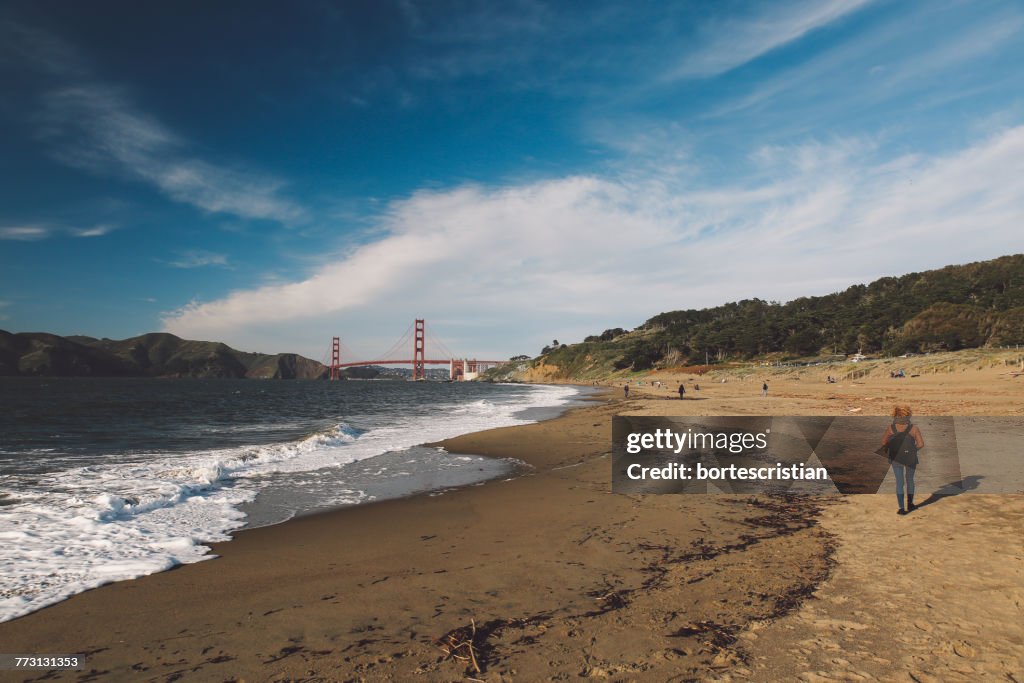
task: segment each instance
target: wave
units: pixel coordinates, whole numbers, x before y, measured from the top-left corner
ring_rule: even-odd
[[[68,468],[54,474],[9,474],[14,490],[6,493],[14,499],[0,508],[0,570],[6,579],[0,590],[0,621],[12,619],[102,584],[165,570],[178,564],[209,560],[207,544],[229,540],[229,534],[246,523],[239,506],[254,500],[261,489],[273,483],[276,477],[289,477],[349,463],[478,430],[531,422],[516,415],[525,408],[562,405],[577,393],[571,387],[531,387],[526,395],[507,401],[485,399],[431,406],[427,413],[392,419],[391,423],[366,429],[343,421],[290,443],[249,446],[170,455],[158,451],[132,454],[131,460]],[[364,501],[361,491],[346,491],[336,504]]]

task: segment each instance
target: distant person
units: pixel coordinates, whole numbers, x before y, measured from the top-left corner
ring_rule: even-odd
[[[629,387],[628,383],[624,385],[624,398],[628,399],[629,395]]]
[[[763,383],[762,390],[762,397],[767,397],[768,393],[768,385],[766,381]]]
[[[700,389],[699,384],[695,384],[695,388],[694,386],[695,391],[699,392]]]
[[[680,384],[678,388],[678,392],[680,400],[684,400],[686,391],[684,384]]]
[[[904,515],[916,509],[913,501],[914,493],[914,474],[919,461],[918,453],[925,445],[920,430],[910,420],[912,413],[910,406],[895,406],[893,413],[893,422],[887,429],[882,442],[885,449],[896,480],[896,493],[899,507],[898,514]],[[904,507],[904,483],[906,483],[906,507]]]

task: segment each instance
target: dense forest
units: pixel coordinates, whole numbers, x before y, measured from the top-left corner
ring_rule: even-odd
[[[789,357],[822,356],[860,352],[898,354],[1024,343],[1024,253],[991,260],[895,277],[887,277],[825,296],[804,297],[785,303],[750,299],[705,309],[681,310],[657,314],[632,332],[617,328],[587,338],[583,343],[549,350],[550,361],[560,365],[573,365],[581,354],[599,355],[611,360],[616,368],[646,369],[658,365],[702,363],[708,358],[718,361],[779,354]]]

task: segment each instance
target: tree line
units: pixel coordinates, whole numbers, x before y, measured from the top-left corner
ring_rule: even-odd
[[[740,359],[779,353],[792,357],[838,354],[923,352],[1024,343],[1024,253],[987,261],[880,279],[825,296],[803,297],[784,303],[753,298],[710,308],[680,310],[656,314],[630,334],[618,327],[587,338],[583,346],[608,346],[616,348],[616,368],[646,369],[659,364],[677,364],[692,361]]]

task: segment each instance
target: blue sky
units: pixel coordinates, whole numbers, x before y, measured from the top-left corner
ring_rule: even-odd
[[[300,352],[320,360],[335,333],[359,356],[384,350],[419,316],[457,353],[496,358],[536,351],[553,337],[568,342],[610,327],[632,327],[658,312],[754,297],[779,300],[834,291],[872,278],[1021,252],[1024,205],[1024,10],[1019,2],[812,0],[773,2],[373,2],[339,3],[1,3],[0,24],[0,328],[120,338],[155,330],[224,341],[244,350]]]

